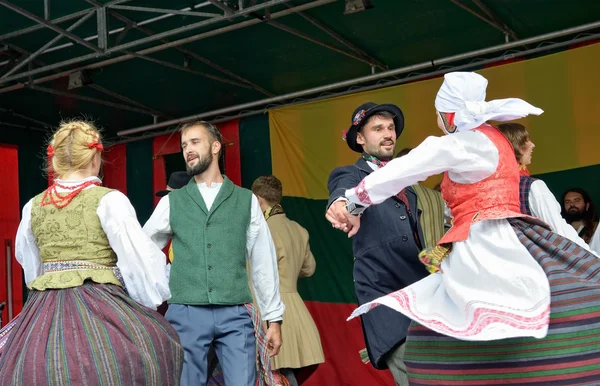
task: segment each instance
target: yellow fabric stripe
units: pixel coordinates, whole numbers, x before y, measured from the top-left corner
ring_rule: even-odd
[[[600,163],[600,154],[597,150],[597,145],[600,141],[600,123],[595,112],[600,103],[600,72],[595,68],[600,59],[600,43],[547,56],[478,71],[489,80],[487,100],[510,97],[520,97],[546,111],[541,117],[531,117],[519,121],[527,126],[537,147],[530,170],[532,174],[538,174],[581,167]],[[326,183],[330,173],[335,167],[354,163],[359,155],[351,151],[341,139],[342,131],[350,127],[352,111],[363,102],[394,103],[401,107],[405,115],[406,125],[404,132],[398,141],[397,150],[418,145],[429,135],[442,135],[437,127],[434,105],[435,96],[442,82],[440,78],[271,110],[269,114],[273,172],[283,183],[284,195],[326,200],[328,196]],[[441,180],[437,177],[426,182],[427,186],[432,187]]]

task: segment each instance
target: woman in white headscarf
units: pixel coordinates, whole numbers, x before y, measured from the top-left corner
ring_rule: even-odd
[[[600,384],[600,337],[598,333],[600,304],[600,261],[578,245],[553,232],[541,220],[521,214],[519,204],[519,169],[512,146],[498,129],[485,122],[489,120],[506,121],[521,118],[530,114],[539,115],[544,112],[522,100],[513,98],[485,102],[487,80],[477,73],[448,73],[435,101],[439,126],[448,136],[430,137],[404,157],[396,159],[368,176],[357,187],[347,190],[345,196],[353,203],[367,207],[381,202],[408,186],[443,172],[442,193],[454,217],[453,225],[435,249],[421,252],[420,259],[433,274],[410,286],[362,306],[353,313],[355,317],[379,305],[386,305],[415,320],[409,330],[405,357],[411,385],[500,384],[512,383],[532,385],[565,384]],[[360,219],[350,217],[348,221],[350,236],[358,231]]]

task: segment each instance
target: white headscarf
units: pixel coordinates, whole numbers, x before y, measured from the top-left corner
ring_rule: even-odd
[[[543,111],[521,99],[515,98],[500,99],[485,102],[486,90],[488,82],[483,76],[473,72],[453,72],[445,75],[443,83],[436,97],[435,106],[438,112],[449,113],[455,113],[454,122],[458,131],[467,131],[477,127],[489,120],[508,121],[525,117],[530,114],[541,115]]]

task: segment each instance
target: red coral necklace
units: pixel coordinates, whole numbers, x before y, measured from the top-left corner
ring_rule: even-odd
[[[41,206],[45,206],[51,204],[58,208],[63,208],[67,206],[78,194],[86,188],[93,185],[100,186],[100,182],[92,180],[78,184],[70,186],[63,185],[55,182],[45,191],[42,199]],[[68,191],[68,193],[62,194],[58,192],[57,188]]]

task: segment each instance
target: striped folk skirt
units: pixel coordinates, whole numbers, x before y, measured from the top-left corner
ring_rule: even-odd
[[[0,386],[17,385],[31,386],[44,385],[179,385],[183,362],[183,350],[176,332],[160,314],[137,303],[129,297],[121,287],[109,284],[88,283],[74,288],[31,292],[22,313],[18,316],[0,356]]]
[[[600,385],[600,260],[574,243],[537,225],[532,225],[517,219],[509,220],[519,239],[544,270],[549,280],[551,292],[551,313],[548,335],[543,339],[519,338],[482,342],[462,341],[436,333],[415,323],[409,329],[405,352],[405,358],[411,386],[430,385],[468,385],[472,386],[516,384],[525,385]]]

